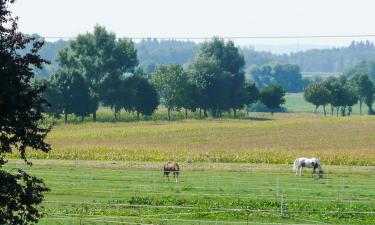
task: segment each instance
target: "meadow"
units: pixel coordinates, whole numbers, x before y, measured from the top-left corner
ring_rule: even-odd
[[[53,150],[48,154],[33,152],[28,156],[34,159],[94,160],[125,161],[162,161],[175,160],[181,162],[225,162],[248,163],[266,163],[287,164],[292,162],[298,156],[319,157],[324,164],[343,165],[375,165],[375,151],[373,147],[375,142],[375,118],[370,116],[332,117],[326,117],[300,113],[294,114],[289,113],[285,114],[250,114],[246,119],[222,119],[163,121],[121,122],[112,123],[108,122],[69,124],[57,124],[46,140],[52,144]]]
[[[161,163],[96,162],[35,160],[32,168],[26,167],[20,161],[11,161],[9,167],[22,168],[44,179],[51,191],[47,195],[43,207],[45,218],[40,221],[39,225],[56,224],[210,224],[312,224],[348,224],[369,225],[375,223],[375,211],[374,167],[361,167],[325,166],[325,179],[312,179],[309,170],[303,177],[295,177],[289,165],[234,164],[216,163],[183,163],[179,182],[164,182],[162,176]]]
[[[315,110],[315,106],[310,103],[305,101],[303,95],[303,93],[290,93],[285,96],[286,102],[284,106],[287,110],[288,112],[297,113],[302,113],[300,112],[307,113],[315,113],[314,110]],[[359,104],[357,104],[352,107],[353,112],[351,112],[355,115],[359,115],[360,113],[360,109]],[[362,112],[363,114],[367,114],[368,110],[367,106],[364,103],[362,107]],[[324,114],[323,108],[321,105],[318,109],[317,113],[320,115]],[[331,113],[330,109],[331,111],[329,104],[327,107],[326,105],[326,110],[327,114]],[[341,112],[338,113],[341,115]]]

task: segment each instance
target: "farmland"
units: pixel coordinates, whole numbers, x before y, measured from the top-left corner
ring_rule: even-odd
[[[163,182],[160,163],[95,162],[91,161],[62,161],[36,160],[32,168],[25,168],[22,162],[12,161],[10,167],[23,168],[35,175],[42,177],[51,190],[47,195],[43,210],[45,217],[39,224],[200,224],[316,224],[375,224],[375,216],[373,211],[375,203],[374,176],[374,167],[325,166],[326,175],[325,179],[312,179],[308,173],[301,178],[294,176],[289,165],[234,164],[218,163],[183,163],[180,182]]]
[[[281,164],[290,163],[298,156],[302,155],[319,157],[325,164],[346,165],[374,165],[375,159],[375,151],[373,147],[375,142],[375,118],[368,116],[336,117],[324,117],[311,114],[276,114],[272,116],[268,114],[252,114],[246,119],[236,120],[230,119],[186,120],[170,122],[164,121],[130,122],[104,123],[61,124],[56,126],[46,140],[52,144],[53,151],[48,154],[33,152],[28,155],[34,159],[96,160],[133,161],[159,161],[176,160],[182,162],[225,162],[248,163],[272,163]]]
[[[39,225],[56,224],[66,225],[75,224],[220,224],[304,224],[369,225],[375,223],[375,193],[374,189],[375,153],[373,146],[375,142],[375,118],[370,116],[332,117],[304,113],[266,114],[252,113],[241,119],[180,119],[170,122],[162,120],[138,121],[100,122],[89,122],[64,124],[59,121],[47,138],[47,142],[52,143],[53,151],[47,154],[32,152],[28,155],[34,163],[33,167],[28,167],[21,161],[12,159],[6,169],[21,168],[43,179],[50,189],[42,208],[45,217],[40,221]],[[320,157],[325,173],[324,179],[312,179],[309,171],[302,177],[295,177],[291,169],[292,160],[302,155]],[[179,183],[163,181],[161,169],[164,161],[177,160],[182,168]],[[107,111],[102,111],[99,118],[111,117]]]

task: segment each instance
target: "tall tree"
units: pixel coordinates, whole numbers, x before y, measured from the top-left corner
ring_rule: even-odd
[[[315,107],[315,113],[317,113],[317,110],[319,106],[323,106],[324,112],[324,116],[326,116],[326,110],[325,106],[330,103],[330,99],[331,95],[330,91],[321,83],[311,83],[304,91],[304,97],[306,101],[311,103],[316,106]]]
[[[204,111],[204,116],[207,117],[207,110],[211,110],[213,115],[216,116],[218,111],[224,107],[226,99],[230,92],[230,86],[226,81],[229,76],[227,72],[223,71],[219,62],[215,58],[211,57],[198,57],[192,62],[188,65],[188,72],[190,77],[190,81],[194,88],[196,92],[195,103],[197,107]]]
[[[84,117],[88,116],[91,112],[97,108],[97,102],[94,96],[90,92],[89,88],[85,81],[83,77],[79,72],[74,70],[70,70],[60,69],[52,78],[52,82],[56,87],[61,96],[61,106],[64,112],[64,120],[67,124],[67,116],[70,114],[74,114],[80,117],[83,122]]]
[[[350,84],[354,90],[358,98],[360,106],[360,113],[362,116],[362,106],[363,102],[371,103],[371,100],[373,97],[375,90],[374,86],[370,79],[368,75],[363,73],[358,73],[356,74],[350,78]]]
[[[116,102],[112,101],[116,95],[119,95],[120,90],[115,88],[121,88],[117,85],[121,78],[122,75],[129,72],[133,72],[134,68],[138,65],[137,52],[134,42],[128,39],[117,39],[115,34],[107,31],[104,27],[96,26],[93,33],[88,33],[83,35],[79,35],[76,40],[71,42],[70,47],[59,52],[57,59],[60,67],[66,67],[70,69],[74,68],[74,69],[82,72],[87,84],[89,85],[90,90],[98,96],[97,100],[106,102],[111,108],[116,108]],[[96,109],[92,112],[94,121],[96,120]]]
[[[184,97],[184,92],[188,83],[188,78],[187,74],[183,69],[181,65],[175,64],[169,65],[159,65],[156,69],[154,73],[152,78],[152,82],[155,86],[161,99],[161,102],[167,109],[168,120],[172,120],[171,119],[170,111],[175,109],[179,109],[183,107]]]
[[[270,109],[271,109],[271,112],[272,116],[275,110],[276,109],[281,107],[281,105],[285,103],[285,92],[281,85],[277,84],[273,84],[268,87],[261,89],[260,96],[261,102]]]
[[[41,58],[38,52],[43,45],[43,42],[37,41],[33,38],[27,37],[18,31],[17,20],[13,18],[9,9],[9,4],[14,3],[14,0],[1,0],[0,3],[0,191],[0,224],[9,225],[24,225],[38,222],[42,215],[39,211],[38,205],[44,200],[43,194],[48,190],[41,179],[30,175],[20,169],[12,173],[7,171],[3,168],[7,161],[5,157],[14,151],[18,150],[22,159],[27,162],[26,153],[29,149],[49,152],[51,149],[50,145],[45,142],[45,137],[52,127],[45,127],[41,125],[40,121],[44,119],[43,109],[47,103],[42,94],[45,88],[42,86],[38,87],[32,84],[35,75],[32,69],[33,67],[41,69],[43,64],[47,62]],[[24,54],[20,54],[20,50],[25,49],[28,43],[32,43],[32,48]]]
[[[138,74],[128,77],[125,81],[126,95],[123,96],[125,102],[126,102],[124,106],[126,110],[131,111],[135,111],[137,114],[137,120],[139,120],[139,114],[146,115],[152,115],[158,107],[159,103],[159,98],[155,87],[144,77]]]

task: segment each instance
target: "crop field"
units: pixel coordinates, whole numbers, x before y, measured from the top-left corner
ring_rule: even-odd
[[[290,163],[297,157],[303,156],[310,157],[319,157],[324,164],[347,165],[375,165],[375,117],[367,116],[335,117],[324,117],[311,114],[270,114],[252,114],[246,119],[229,119],[185,120],[169,122],[162,121],[127,122],[107,123],[102,122],[94,123],[89,122],[80,124],[56,125],[48,137],[47,141],[52,144],[53,151],[48,154],[33,152],[28,156],[34,159],[94,160],[135,161],[153,161],[164,162],[168,160],[175,160],[181,162],[225,162],[248,163],[270,163],[281,164]]]
[[[52,224],[240,224],[341,224],[371,225],[375,223],[375,180],[374,167],[358,167],[328,166],[324,167],[326,174],[324,179],[312,179],[309,170],[301,177],[295,177],[289,165],[236,164],[214,163],[182,163],[179,183],[162,181],[161,163],[135,163],[113,162],[35,160],[32,168],[25,167],[21,162],[12,161],[8,167],[22,168],[44,179],[51,191],[47,194],[43,209],[45,216],[39,224],[43,225]]]

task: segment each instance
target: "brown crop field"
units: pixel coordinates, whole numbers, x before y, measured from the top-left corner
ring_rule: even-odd
[[[126,161],[156,161],[177,160],[183,162],[238,162],[261,163],[275,163],[280,164],[289,163],[298,156],[312,156],[319,157],[325,164],[348,165],[375,165],[375,117],[367,116],[337,117],[326,117],[300,113],[298,114],[277,114],[273,116],[266,114],[253,114],[247,119],[236,120],[232,119],[206,120],[187,120],[170,122],[164,121],[103,123],[92,123],[57,125],[48,137],[48,142],[52,144],[53,150],[50,154],[36,153],[31,153],[30,158],[38,159],[103,160]]]

